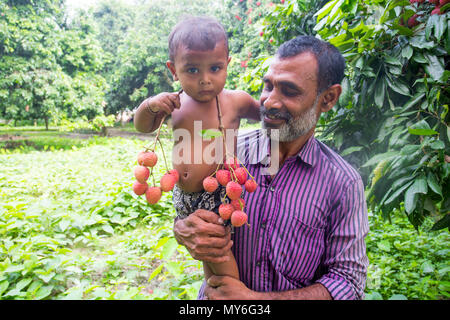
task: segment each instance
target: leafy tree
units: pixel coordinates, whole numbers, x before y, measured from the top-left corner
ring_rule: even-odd
[[[106,83],[103,78],[95,73],[102,68],[102,60],[101,49],[93,36],[93,32],[89,27],[90,22],[82,17],[71,25],[65,22],[63,1],[58,0],[46,1],[0,1],[0,117],[8,119],[44,119],[47,126],[49,121],[67,117],[77,117],[83,115],[91,118],[103,112],[101,104]]]
[[[353,0],[314,1],[290,0],[273,8],[264,21],[264,35],[272,38],[277,45],[300,34],[315,35],[335,45],[343,54],[347,62],[346,76],[343,82],[343,92],[336,107],[320,119],[321,138],[347,158],[361,173],[368,188],[368,200],[372,209],[388,219],[395,208],[405,213],[412,224],[418,229],[428,215],[436,221],[433,230],[448,227],[450,222],[450,188],[449,184],[450,166],[449,147],[450,135],[448,109],[449,98],[448,75],[448,54],[450,47],[449,4],[439,6],[426,1],[384,0],[361,1]],[[252,69],[251,74],[263,74],[267,64]]]
[[[127,109],[132,110],[145,98],[163,91],[172,91],[176,89],[173,85],[172,77],[165,64],[168,59],[168,37],[171,30],[183,15],[189,14],[194,15],[214,15],[222,6],[220,1],[212,2],[207,6],[200,0],[190,1],[184,0],[180,1],[170,0],[163,2],[153,1],[143,1],[134,8],[134,19],[133,23],[122,36],[122,40],[119,44],[111,66],[112,73],[109,77],[110,88],[107,94],[107,113],[113,113]],[[105,14],[101,23],[109,20]]]

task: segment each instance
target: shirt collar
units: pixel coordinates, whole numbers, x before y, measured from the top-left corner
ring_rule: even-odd
[[[270,163],[270,140],[267,136],[263,130],[259,130],[259,137],[257,144],[257,148],[255,153],[253,153],[255,162],[252,163],[260,163],[265,166],[268,166]],[[300,150],[297,155],[298,159],[308,164],[313,168],[317,162],[318,153],[318,145],[317,141],[314,136],[311,136]]]

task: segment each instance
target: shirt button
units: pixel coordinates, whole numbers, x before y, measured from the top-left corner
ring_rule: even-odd
[[[275,189],[272,185],[270,188],[271,193],[272,192],[276,191],[275,190]]]
[[[261,228],[264,229],[266,228],[266,222],[264,222],[261,224]]]
[[[257,261],[256,266],[260,267],[261,266],[261,262],[259,261]]]

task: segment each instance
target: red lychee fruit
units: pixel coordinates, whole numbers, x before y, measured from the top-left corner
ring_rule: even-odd
[[[163,175],[160,181],[161,190],[164,192],[167,192],[172,190],[173,189],[176,182],[176,178],[173,174],[167,173]]]
[[[409,18],[407,24],[409,28],[413,28],[413,27],[418,25],[419,23],[419,21],[417,21],[418,15],[419,14],[415,14]]]
[[[152,151],[141,151],[138,155],[138,164],[148,167],[152,167],[156,165],[158,158],[156,154]]]
[[[439,0],[428,0],[428,2],[436,5],[439,3]]]
[[[240,210],[236,210],[232,213],[231,218],[231,224],[236,227],[239,227],[245,224],[246,223],[248,218],[246,213]]]
[[[448,3],[450,2],[450,0],[440,0],[439,2],[439,6],[442,7]]]
[[[142,183],[138,182],[140,181],[135,181],[132,186],[133,192],[137,195],[143,195],[146,191],[148,187],[148,184],[146,182]]]
[[[242,192],[242,188],[240,184],[236,182],[232,181],[230,181],[226,186],[226,193],[228,197],[232,200],[234,200],[240,198]]]
[[[209,176],[203,180],[203,186],[205,190],[206,191],[212,193],[218,188],[218,182],[216,178]]]
[[[431,11],[431,15],[437,14],[440,15],[443,13],[440,11],[440,7],[438,6],[436,6],[434,10]]]
[[[217,180],[221,185],[226,186],[228,182],[232,181],[231,180],[231,175],[230,171],[222,169],[221,169],[216,172],[216,178]]]
[[[175,169],[173,169],[169,171],[169,174],[173,175],[175,178],[175,182],[178,182],[179,180],[179,174],[177,170]]]
[[[158,187],[150,187],[146,190],[145,195],[146,199],[149,204],[155,204],[160,200],[162,193],[161,189]]]
[[[234,200],[232,200],[231,203],[235,209],[236,210],[243,210],[245,206],[245,202],[244,199],[240,198]]]
[[[229,170],[230,170],[230,167],[234,170],[238,168],[239,166],[239,164],[236,158],[227,158],[224,164],[224,169]]]
[[[139,165],[134,168],[134,174],[138,182],[142,183],[146,182],[149,177],[150,173],[149,169],[148,168],[144,166]]]
[[[219,206],[219,213],[220,217],[224,220],[229,220],[232,214],[235,209],[233,205],[229,203],[228,204],[224,204],[224,203]]]
[[[251,179],[253,180],[248,180],[246,181],[244,187],[245,185],[245,190],[250,193],[254,192],[256,189],[258,185],[255,180]]]
[[[245,169],[241,167],[238,168],[234,170],[234,172],[235,175],[238,183],[242,185],[245,184],[245,183],[247,179],[247,173]]]

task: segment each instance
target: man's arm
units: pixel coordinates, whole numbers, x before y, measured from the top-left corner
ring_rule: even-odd
[[[222,219],[216,214],[210,211],[199,209],[184,219],[176,218],[173,229],[175,238],[179,244],[184,245],[193,258],[204,262],[217,263],[227,262],[229,258],[228,253],[233,244],[231,238],[230,229],[224,227]]]
[[[316,282],[320,283],[327,288],[333,298],[338,300],[349,299],[362,299],[364,295],[365,284],[367,275],[368,260],[366,252],[365,238],[369,230],[367,210],[362,180],[360,178],[350,183],[346,188],[335,211],[331,217],[326,239],[327,245],[324,257],[323,268],[327,270],[325,274],[319,278]]]
[[[242,282],[230,277],[222,276],[212,276],[208,279],[205,291],[205,296],[210,300],[331,300],[332,298],[329,292],[322,284],[318,283],[313,284],[307,287],[291,290],[279,292],[258,292],[251,290],[245,286]]]

